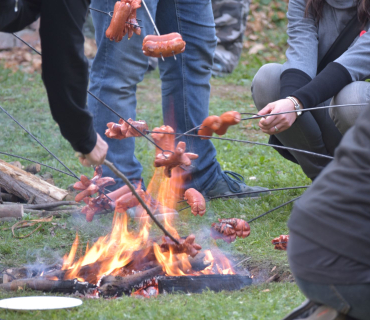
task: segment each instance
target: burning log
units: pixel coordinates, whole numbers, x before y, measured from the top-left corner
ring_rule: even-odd
[[[198,244],[193,241],[195,241],[195,237],[194,235],[190,235],[185,239],[179,239],[179,244],[175,244],[172,240],[165,236],[162,237],[164,243],[160,245],[162,252],[166,252],[170,251],[174,254],[186,253],[186,254],[191,256],[193,258],[199,253],[197,252],[203,248]]]
[[[102,279],[99,291],[104,297],[109,296],[119,296],[123,294],[130,295],[133,289],[138,289],[144,286],[146,282],[150,282],[153,278],[164,273],[162,266],[160,266],[138,273],[124,277],[119,277],[109,276]],[[193,270],[202,270],[207,267],[209,263],[204,262],[204,255],[195,259],[188,259],[191,265]],[[177,267],[181,266],[182,261],[179,261],[175,263],[172,266]]]
[[[271,241],[274,246],[274,249],[278,250],[282,250],[286,251],[287,249],[288,244],[289,240],[289,235],[280,235],[280,236],[275,238]]]
[[[18,204],[16,205],[0,205],[0,218],[22,218],[24,214],[23,205]]]
[[[107,125],[108,129],[106,129],[105,134],[108,138],[116,139],[121,140],[126,138],[135,137],[141,137],[142,135],[141,133],[145,134],[146,130],[148,130],[148,126],[144,120],[133,121],[131,118],[127,120],[130,124],[126,123],[123,119],[120,119],[118,125],[117,123],[109,122]],[[140,132],[136,131],[139,130]],[[136,128],[137,130],[134,129]]]
[[[191,211],[194,216],[198,215],[202,216],[205,214],[206,210],[206,205],[205,200],[202,194],[195,189],[191,188],[185,191],[185,193],[184,198],[187,202],[191,208]]]
[[[39,291],[55,293],[59,293],[72,294],[77,292],[82,293],[87,293],[93,290],[97,287],[87,282],[80,282],[75,279],[73,280],[50,280],[42,278],[29,278],[27,279],[18,279],[8,283],[0,284],[0,290],[9,291],[16,291],[21,290],[25,288]]]
[[[247,238],[250,234],[250,227],[248,223],[244,220],[235,218],[229,219],[218,219],[220,223],[213,223],[211,230],[211,236],[215,239],[222,239],[227,242],[230,243],[236,240],[236,237]]]
[[[36,176],[29,173],[21,169],[9,164],[4,161],[0,160],[0,187],[5,190],[10,194],[12,194],[26,201],[30,200],[33,195],[35,197],[34,202],[39,203],[54,202],[55,200],[60,201],[66,197],[68,193],[64,190],[56,187],[50,184]]]
[[[190,276],[168,277],[158,277],[158,285],[159,293],[171,293],[175,292],[196,293],[201,293],[205,290],[210,290],[215,292],[239,290],[247,286],[251,285],[253,280],[249,276],[237,275],[202,275],[198,276]]]
[[[164,172],[167,177],[171,177],[171,170],[175,167],[183,165],[187,166],[191,165],[191,160],[194,160],[198,158],[198,155],[193,153],[185,153],[186,146],[185,142],[182,141],[178,143],[174,153],[165,152],[165,154],[161,153],[157,154],[154,164],[155,167],[160,167],[164,166],[165,168]]]

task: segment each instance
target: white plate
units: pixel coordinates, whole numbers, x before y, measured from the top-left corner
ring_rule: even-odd
[[[82,305],[82,300],[75,298],[62,297],[52,296],[31,296],[29,297],[19,297],[0,300],[0,308],[16,310],[40,310],[57,309],[70,308]]]

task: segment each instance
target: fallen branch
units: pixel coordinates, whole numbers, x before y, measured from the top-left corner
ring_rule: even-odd
[[[96,286],[86,282],[80,282],[75,279],[73,280],[50,280],[42,278],[31,278],[27,279],[18,279],[8,283],[0,284],[0,290],[9,291],[16,291],[24,289],[39,290],[37,291],[60,293],[68,293],[70,294],[78,292],[80,293],[84,293],[88,292],[88,290],[97,288]]]
[[[23,220],[18,222],[12,226],[11,230],[14,237],[19,239],[23,239],[28,237],[42,227],[42,223],[47,223],[52,221],[53,217],[51,217],[53,216],[42,219],[36,220]],[[34,226],[34,225],[38,224],[39,222],[39,225],[33,231],[26,235],[22,236],[16,236],[15,233],[15,229],[30,227]]]

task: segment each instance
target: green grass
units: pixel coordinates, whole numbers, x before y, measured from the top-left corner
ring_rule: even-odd
[[[213,293],[209,292],[198,295],[169,295],[150,299],[124,298],[113,300],[85,300],[83,306],[74,310],[38,312],[22,312],[0,311],[0,318],[11,319],[112,319],[121,318],[144,319],[279,319],[302,301],[303,297],[294,283],[285,282],[258,285],[236,292]],[[285,276],[290,275],[286,253],[274,250],[270,239],[288,232],[286,224],[292,205],[280,209],[252,223],[250,237],[238,240],[231,244],[209,239],[209,226],[219,218],[235,217],[248,220],[301,194],[302,190],[278,191],[259,200],[217,200],[207,205],[207,213],[203,218],[195,217],[188,211],[183,211],[176,225],[181,235],[196,234],[197,240],[205,249],[216,245],[225,251],[232,261],[238,262],[247,257],[252,258],[243,264],[242,268],[261,272],[267,276],[272,275],[271,270],[276,265],[276,272]],[[39,74],[13,73],[0,67],[0,104],[23,124],[66,164],[76,174],[92,175],[91,169],[81,167],[68,143],[61,137],[57,126],[50,116],[47,97]],[[112,214],[95,219],[92,223],[86,223],[83,217],[74,216],[55,219],[56,227],[48,224],[27,239],[14,239],[10,230],[2,230],[12,226],[13,222],[1,222],[0,231],[0,268],[20,266],[37,263],[52,263],[68,252],[77,231],[83,244],[109,232],[112,218]],[[214,140],[218,154],[217,158],[222,168],[242,174],[249,185],[259,185],[270,188],[306,185],[310,183],[299,167],[280,157],[276,151],[268,147]],[[246,48],[238,67],[233,74],[224,78],[212,79],[212,94],[210,104],[210,114],[218,114],[230,110],[253,112],[250,84],[253,76],[260,66],[271,61],[282,62],[285,46],[284,23],[277,19],[275,23],[276,28],[262,32],[259,37],[266,45],[266,49],[256,55],[249,55]],[[36,143],[2,112],[0,122],[1,133],[0,150],[24,156],[63,169],[61,165]],[[151,129],[162,124],[159,73],[151,73],[138,87],[138,117],[147,120]],[[266,142],[268,137],[261,133],[255,121],[245,121],[229,130],[227,137],[253,141]],[[154,147],[143,139],[137,139],[136,154],[144,168],[143,175],[147,183],[153,173]],[[57,185],[65,188],[76,180],[60,173],[52,172]],[[0,297],[21,296],[39,293],[22,291],[12,294],[0,294]],[[274,9],[280,3],[265,0],[266,4]],[[133,222],[130,227],[134,233],[137,229],[137,225]],[[16,159],[0,155],[3,160],[12,161]],[[153,227],[152,234],[159,235],[158,229]],[[267,42],[272,42],[277,48],[271,49]],[[41,174],[51,170],[43,168]],[[26,219],[32,219],[32,215],[27,215]],[[21,161],[24,166],[27,161]],[[51,233],[52,226],[55,234]]]

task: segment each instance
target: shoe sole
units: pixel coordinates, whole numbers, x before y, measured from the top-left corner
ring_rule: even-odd
[[[303,303],[303,304],[293,310],[292,312],[282,319],[283,320],[295,320],[303,313],[307,311],[315,305],[317,304],[311,301],[307,300]]]

